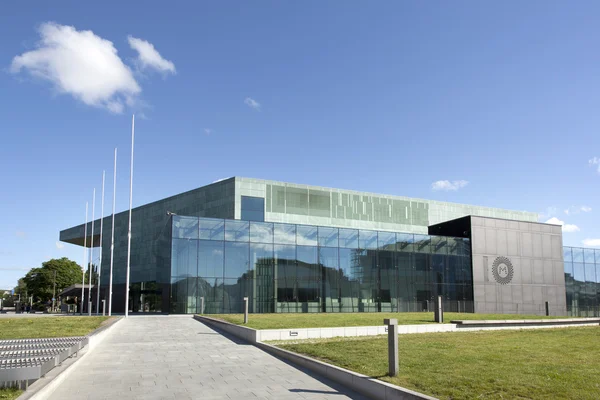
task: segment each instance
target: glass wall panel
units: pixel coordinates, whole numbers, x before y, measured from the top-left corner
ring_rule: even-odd
[[[378,232],[378,248],[383,250],[394,251],[395,251],[396,238],[396,234],[392,232]]]
[[[426,235],[414,235],[414,250],[415,252],[424,253],[431,253],[431,237]]]
[[[200,239],[211,240],[216,240],[220,241],[224,240],[224,220],[212,219],[200,218]]]
[[[265,209],[264,198],[245,196],[241,196],[241,219],[247,221],[253,221],[264,222],[264,211]]]
[[[198,276],[202,277],[219,278],[223,278],[224,250],[224,241],[199,240],[198,261]]]
[[[572,248],[572,252],[573,262],[575,262],[582,263],[584,260],[583,253],[583,249],[581,248]]]
[[[300,245],[316,246],[318,244],[317,237],[317,227],[311,226],[297,225],[297,244]]]
[[[356,249],[359,247],[358,242],[358,230],[350,229],[345,229],[339,228],[339,246],[343,248],[347,248]]]
[[[318,262],[318,248],[315,246],[297,246],[297,272],[299,312],[321,312],[320,296],[321,286],[321,268]]]
[[[172,237],[175,238],[198,239],[199,231],[199,219],[196,217],[190,217],[172,215],[172,222],[173,230]]]
[[[594,264],[595,262],[594,249],[591,249],[587,248],[589,249],[584,249],[584,263],[589,264]]]
[[[324,247],[338,247],[338,228],[322,227],[318,227],[318,245]]]
[[[249,242],[249,222],[245,221],[231,220],[225,220],[225,241]]]
[[[397,241],[397,250],[403,252],[413,252],[414,236],[413,234],[396,233]]]
[[[340,278],[339,259],[339,250],[337,246],[335,247],[319,247],[319,263],[322,267],[323,271],[322,288],[322,294],[324,298],[324,308],[326,312],[340,312],[340,293],[339,282]]]
[[[286,224],[282,224],[274,223],[274,243],[279,244],[296,244],[296,225]]]
[[[171,312],[182,313],[242,313],[242,299],[248,296],[250,312],[386,312],[431,310],[435,295],[441,295],[457,309],[472,310],[472,276],[470,256],[470,243],[468,239],[312,226],[184,217],[174,216],[172,224],[171,261]],[[566,270],[567,291],[572,288],[570,298],[576,304],[596,304],[596,264],[590,262],[592,253],[581,251],[581,262],[572,266],[572,280]],[[150,297],[157,291],[140,288],[135,290],[134,308],[152,308]]]
[[[361,230],[359,232],[359,247],[362,249],[377,249],[377,232],[375,231]]]
[[[267,243],[273,243],[273,224],[269,223],[251,222],[250,225],[250,242]]]
[[[225,259],[224,277],[229,278],[238,278],[249,279],[253,277],[252,270],[252,265],[250,264],[249,243],[225,242]]]
[[[572,249],[569,247],[563,247],[563,260],[566,262],[572,262]]]
[[[255,311],[261,313],[265,313],[274,312],[275,292],[273,281],[275,280],[274,266],[273,244],[252,243],[250,246],[250,257],[251,267],[255,272]]]
[[[443,255],[448,254],[447,238],[445,237],[437,236],[433,236],[431,239],[432,252],[436,254],[441,254]]]

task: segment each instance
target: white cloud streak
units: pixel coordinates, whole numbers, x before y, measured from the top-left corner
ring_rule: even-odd
[[[252,98],[248,97],[246,99],[245,97],[244,103],[251,108],[257,111],[260,111],[261,109],[261,104]]]
[[[62,249],[64,248],[64,244],[58,241],[56,241],[56,248],[58,249]]]
[[[596,157],[593,157],[593,158],[589,160],[589,166],[592,166],[590,167],[597,165],[597,171],[600,175],[600,158]]]
[[[588,247],[600,247],[600,239],[586,239],[582,241],[583,244]]]
[[[131,48],[138,52],[138,56],[136,60],[140,69],[147,69],[147,68],[156,70],[162,73],[167,73],[176,74],[176,69],[174,63],[162,57],[159,52],[155,49],[153,44],[145,40],[134,37],[130,35],[128,38],[128,42]]]
[[[434,191],[456,191],[468,185],[469,182],[465,180],[457,180],[453,181],[445,180],[440,180],[432,183],[431,188]]]
[[[24,53],[13,58],[10,70],[14,75],[26,69],[32,76],[51,82],[57,92],[68,94],[87,105],[106,109],[113,113],[121,113],[126,105],[131,106],[141,90],[129,67],[123,63],[111,41],[106,40],[90,31],[78,31],[74,27],[48,22],[41,25],[39,29],[40,40],[35,49]]]
[[[585,206],[578,206],[580,207],[575,206],[569,207],[570,208],[564,210],[564,213],[567,215],[572,215],[577,214],[581,212],[587,213],[592,211],[592,208],[584,205]]]
[[[565,224],[565,222],[555,217],[553,217],[549,219],[544,223],[550,224],[563,226],[562,227],[562,231],[567,233],[571,233],[575,232],[580,231],[579,227],[573,224]]]

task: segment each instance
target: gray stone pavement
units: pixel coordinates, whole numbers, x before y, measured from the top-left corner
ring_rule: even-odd
[[[87,358],[77,365],[77,369],[54,392],[51,399],[63,400],[68,399],[250,399],[361,399],[365,398],[337,384],[291,365],[231,336],[225,336],[188,316],[134,316],[120,322]]]

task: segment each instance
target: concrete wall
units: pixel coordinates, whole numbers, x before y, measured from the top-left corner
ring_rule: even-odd
[[[566,303],[564,269],[562,245],[562,230],[560,226],[529,222],[524,222],[472,216],[471,221],[473,273],[475,313],[543,314],[545,310],[545,301],[549,302],[551,315],[566,315]]]

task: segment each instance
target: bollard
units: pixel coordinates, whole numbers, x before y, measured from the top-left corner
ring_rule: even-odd
[[[244,297],[243,299],[244,305],[244,324],[247,324],[248,322],[248,297]]]
[[[103,299],[102,302],[102,316],[105,316],[105,306],[106,300]]]
[[[545,303],[545,315],[548,316],[550,315],[549,310],[549,303],[547,300]]]
[[[200,297],[200,314],[204,314],[204,297]]]
[[[434,312],[434,318],[436,323],[443,323],[443,307],[442,296],[437,296],[437,299],[435,303]]]
[[[397,376],[399,372],[398,345],[398,323],[397,319],[384,319],[384,323],[388,328],[388,361],[389,367],[388,372],[389,376]]]

